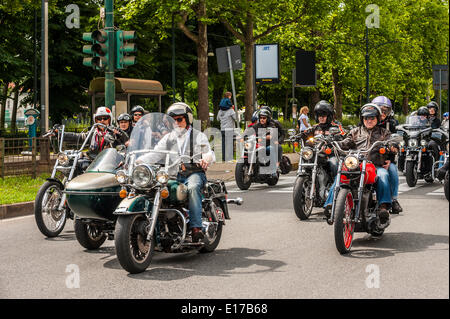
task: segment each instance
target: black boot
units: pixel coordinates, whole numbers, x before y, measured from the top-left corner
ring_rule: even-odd
[[[403,211],[403,210],[399,203],[395,198],[392,202],[392,214],[398,214]]]

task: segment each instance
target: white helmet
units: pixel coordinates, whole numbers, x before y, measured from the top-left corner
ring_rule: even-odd
[[[193,124],[193,119],[194,121],[192,109],[185,103],[181,102],[178,102],[173,104],[168,108],[166,113],[171,117],[175,116],[184,115],[189,125]]]
[[[94,122],[97,117],[104,116],[108,116],[110,120],[110,124],[112,121],[112,114],[110,109],[102,106],[97,109],[95,114],[94,115]]]

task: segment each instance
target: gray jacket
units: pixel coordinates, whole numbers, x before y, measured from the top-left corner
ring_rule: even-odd
[[[221,110],[220,109],[216,118],[220,121],[221,131],[225,131],[227,129],[234,129],[235,127],[236,120],[235,116],[235,111],[231,108],[225,111]]]

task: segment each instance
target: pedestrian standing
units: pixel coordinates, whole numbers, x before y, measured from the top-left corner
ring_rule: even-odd
[[[234,151],[234,132],[236,120],[236,114],[234,108],[231,101],[232,93],[227,91],[224,96],[219,105],[220,110],[219,111],[217,117],[220,123],[222,142],[222,159],[225,163],[226,160],[232,160]],[[232,148],[226,146],[226,145],[233,146]]]
[[[298,122],[297,129],[300,129],[300,132],[302,132],[306,130],[311,127],[310,122],[309,124],[309,119],[307,115],[309,113],[309,109],[307,106],[303,106],[300,110],[300,116]]]

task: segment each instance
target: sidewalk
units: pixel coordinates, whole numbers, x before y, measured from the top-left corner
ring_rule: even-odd
[[[211,166],[208,170],[206,174],[208,179],[220,179],[226,182],[229,181],[233,181],[235,178],[235,171],[236,161],[231,162],[216,163]],[[21,203],[5,205],[0,205],[0,220],[10,218],[34,214],[34,202],[24,202],[26,203]],[[292,166],[292,170],[295,171],[298,167],[299,155],[295,153],[291,153],[287,154],[283,154],[290,159]]]

